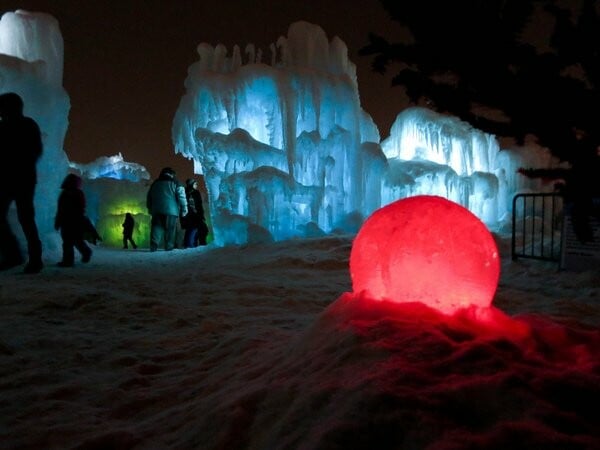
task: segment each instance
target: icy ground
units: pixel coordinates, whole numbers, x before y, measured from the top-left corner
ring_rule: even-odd
[[[43,273],[31,278],[16,270],[0,273],[0,437],[1,448],[24,449],[170,448],[175,449],[496,449],[600,449],[597,407],[600,402],[600,274],[596,270],[577,274],[556,271],[556,265],[534,261],[510,261],[506,239],[499,242],[503,257],[502,276],[494,304],[529,331],[526,337],[480,332],[463,323],[447,321],[420,307],[348,309],[338,299],[352,288],[347,264],[352,241],[350,237],[330,237],[254,246],[184,250],[169,252],[128,251],[96,247],[91,263],[61,270],[48,261]]]

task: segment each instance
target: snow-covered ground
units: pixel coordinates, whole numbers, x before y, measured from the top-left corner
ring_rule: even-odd
[[[352,291],[348,263],[352,240],[349,236],[279,242],[270,245],[149,252],[95,247],[91,263],[70,269],[56,268],[51,260],[39,275],[27,276],[19,268],[0,273],[0,447],[8,449],[152,449],[157,448],[196,449],[596,449],[600,448],[600,272],[596,269],[581,273],[558,272],[556,264],[528,260],[510,261],[508,240],[498,240],[504,262],[494,305],[508,315],[487,332],[465,317],[446,319],[418,305],[372,305],[343,294]]]

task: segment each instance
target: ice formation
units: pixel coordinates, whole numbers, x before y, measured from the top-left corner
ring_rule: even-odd
[[[135,221],[134,234],[136,242],[143,247],[149,245],[150,225],[151,218],[148,214],[146,207],[146,196],[150,181],[150,175],[145,167],[137,163],[125,161],[121,153],[116,155],[101,157],[87,164],[82,164],[73,162],[69,163],[70,171],[77,173],[84,178],[83,188],[87,202],[87,214],[96,227],[103,240],[104,245],[122,247],[122,224],[127,211],[133,215]]]
[[[485,133],[456,118],[439,114],[426,108],[414,107],[405,110],[398,115],[387,138],[381,144],[389,165],[382,187],[382,205],[388,204],[398,199],[421,194],[440,195],[467,208],[491,228],[497,229],[510,219],[508,215],[512,207],[512,199],[515,193],[533,189],[537,191],[545,189],[540,182],[530,180],[517,174],[518,167],[549,167],[559,163],[548,150],[534,145],[519,148],[501,149],[495,137]]]
[[[121,245],[121,223],[126,212],[132,212],[136,218],[136,235],[140,244],[144,245],[148,229],[149,218],[145,206],[145,194],[147,187],[144,182],[150,178],[148,171],[140,164],[124,161],[121,154],[99,158],[90,164],[80,164],[69,161],[63,149],[64,138],[67,130],[70,100],[62,85],[63,61],[63,41],[57,20],[48,14],[19,11],[5,13],[0,20],[0,92],[16,92],[23,98],[25,107],[24,113],[36,120],[42,132],[44,151],[37,167],[38,179],[35,201],[36,219],[46,255],[60,250],[60,239],[53,226],[57,200],[62,180],[68,171],[79,173],[84,179],[83,188],[87,198],[87,213],[108,245]],[[25,243],[13,208],[10,219],[23,247]]]
[[[174,118],[172,132],[175,151],[193,160],[196,173],[204,175],[208,196],[208,210],[216,244],[222,245],[315,236],[335,232],[357,232],[364,219],[380,207],[400,198],[421,194],[440,195],[464,205],[492,228],[506,220],[513,194],[535,183],[518,177],[515,172],[518,166],[548,167],[555,163],[547,151],[527,149],[500,149],[496,139],[456,119],[417,107],[400,112],[388,138],[381,142],[379,130],[369,115],[361,108],[355,66],[348,58],[346,44],[336,37],[329,41],[320,26],[298,21],[270,47],[270,59],[249,43],[242,52],[236,45],[229,56],[225,46],[198,45],[199,60],[189,68],[185,93]],[[38,165],[39,183],[36,195],[36,217],[45,247],[57,246],[58,238],[52,226],[60,183],[69,169],[79,171],[92,185],[88,214],[114,231],[126,209],[133,209],[144,223],[140,197],[149,174],[141,165],[125,162],[121,155],[106,157],[87,165],[70,163],[63,150],[70,100],[62,85],[63,43],[57,22],[51,15],[21,11],[5,13],[0,20],[0,92],[15,91],[24,98],[26,114],[36,119],[43,133],[44,153]],[[124,183],[137,183],[140,187],[123,189]]]
[[[130,212],[135,220],[134,237],[137,244],[142,247],[149,247],[150,225],[151,218],[146,207],[146,196],[150,182],[145,180],[137,181],[132,181],[125,179],[118,179],[107,177],[100,177],[91,179],[85,179],[83,183],[83,190],[86,196],[87,206],[87,213],[90,219],[95,225],[103,241],[103,245],[118,247],[122,247],[122,225],[126,213]]]
[[[372,188],[378,185],[385,167],[385,158],[378,145],[379,133],[371,118],[360,107],[355,66],[348,59],[346,46],[338,37],[329,41],[321,27],[298,21],[290,26],[287,37],[281,37],[271,47],[271,64],[257,62],[253,45],[246,46],[247,62],[243,64],[239,46],[234,46],[231,57],[224,46],[198,45],[199,60],[189,68],[186,83],[187,93],[182,99],[173,123],[173,138],[176,151],[194,160],[196,172],[204,174],[208,192],[210,210],[217,244],[253,242],[265,238],[282,239],[346,227],[353,214],[368,214],[380,205],[379,194]]]
[[[59,25],[56,19],[50,15],[38,12],[34,13],[22,10],[5,13],[0,19],[0,54],[9,55],[31,63],[37,62],[34,67],[40,78],[55,86],[62,86],[63,70],[64,49],[62,36],[59,29]]]
[[[58,248],[58,236],[52,227],[60,184],[67,172],[68,160],[63,148],[63,144],[68,125],[68,115],[71,100],[62,86],[63,56],[63,42],[58,23],[52,16],[42,13],[32,13],[19,10],[15,12],[6,12],[0,19],[0,93],[15,92],[24,99],[24,114],[35,119],[41,129],[44,148],[42,156],[38,163],[38,184],[35,197],[36,219],[45,250]],[[24,243],[19,225],[12,228]],[[10,219],[16,223],[16,214],[12,214]]]
[[[107,178],[118,180],[126,180],[136,182],[150,179],[150,175],[145,167],[137,163],[125,161],[121,153],[111,156],[103,156],[90,163],[85,164],[70,162],[69,166],[72,171],[76,172],[81,176],[88,179]]]
[[[518,179],[514,172],[522,161],[517,151],[501,150],[494,136],[486,134],[455,118],[443,116],[422,108],[410,108],[399,114],[388,138],[380,143],[380,134],[372,119],[361,107],[354,64],[348,60],[346,45],[337,37],[329,41],[321,27],[299,21],[290,26],[287,37],[281,37],[271,47],[270,64],[261,63],[252,44],[246,47],[246,63],[235,45],[230,56],[225,46],[198,45],[199,60],[190,67],[185,83],[186,89],[173,122],[173,140],[176,151],[193,160],[196,173],[204,174],[216,241],[220,244],[233,244],[341,231],[356,232],[363,219],[381,206],[400,198],[421,194],[440,195],[465,206],[492,228],[506,219],[513,193],[526,181]],[[532,155],[535,161],[550,159],[549,152]]]

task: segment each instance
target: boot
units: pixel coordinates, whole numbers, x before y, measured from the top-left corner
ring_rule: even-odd
[[[38,273],[42,270],[43,266],[43,265],[42,261],[30,261],[25,265],[24,269],[24,273],[29,274],[33,274]]]
[[[87,263],[90,261],[92,254],[92,250],[88,248],[88,252],[87,250],[82,256],[82,260],[81,258],[82,263]]]

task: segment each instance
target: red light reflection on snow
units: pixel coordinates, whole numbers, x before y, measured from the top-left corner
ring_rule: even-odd
[[[476,338],[491,339],[502,338],[517,343],[524,343],[530,339],[532,330],[531,325],[526,321],[513,318],[493,306],[485,307],[472,306],[460,309],[451,314],[446,314],[420,302],[395,302],[386,300],[374,301],[363,292],[362,294],[346,293],[339,298],[328,308],[327,316],[334,317],[340,328],[352,328],[360,334],[386,323],[408,335],[418,330],[417,334],[426,329],[442,329],[459,340],[471,340]]]
[[[522,448],[598,448],[596,409],[600,344],[600,332],[597,328],[576,324],[559,323],[539,315],[510,316],[491,305],[499,277],[498,251],[491,235],[479,220],[463,208],[441,198],[425,196],[405,199],[378,210],[367,220],[354,241],[350,259],[353,292],[344,294],[328,307],[311,337],[310,362],[316,369],[315,385],[319,385],[318,396],[328,386],[337,397],[345,391],[345,398],[358,398],[364,420],[355,420],[352,428],[364,426],[362,434],[371,433],[380,424],[386,444],[397,442],[397,447],[415,442],[417,447],[442,449],[457,448],[506,448],[517,441]],[[335,408],[335,421],[339,422],[340,408]],[[422,430],[416,423],[426,424],[426,435]]]

